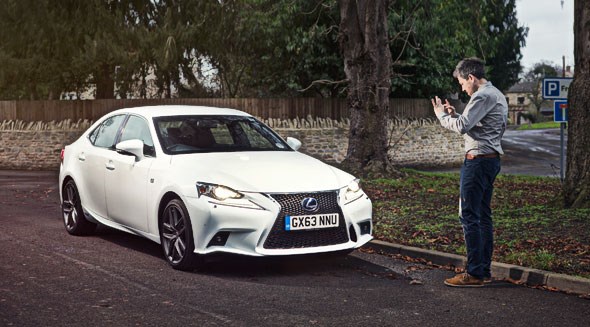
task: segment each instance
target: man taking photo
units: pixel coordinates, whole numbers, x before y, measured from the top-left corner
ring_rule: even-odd
[[[443,281],[446,285],[456,287],[481,287],[486,282],[491,281],[491,262],[493,250],[493,228],[491,204],[493,184],[501,166],[500,157],[503,153],[501,142],[507,123],[508,106],[504,95],[485,78],[484,62],[477,58],[467,58],[459,62],[453,74],[463,89],[471,98],[462,114],[458,114],[446,99],[444,104],[438,96],[431,100],[436,115],[443,127],[463,135],[465,148],[465,157],[460,174],[460,198],[459,207],[460,219],[463,229],[467,252],[467,264],[465,272]]]

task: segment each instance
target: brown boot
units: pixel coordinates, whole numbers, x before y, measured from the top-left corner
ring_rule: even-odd
[[[444,284],[453,287],[480,287],[484,286],[484,284],[483,280],[472,276],[467,273],[460,273],[462,274],[457,274],[455,277],[444,280]]]

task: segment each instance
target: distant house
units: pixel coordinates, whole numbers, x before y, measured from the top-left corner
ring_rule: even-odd
[[[522,114],[531,113],[535,113],[536,109],[530,98],[534,94],[535,90],[535,82],[521,82],[514,85],[504,92],[508,104],[509,112],[509,118],[512,124],[519,124],[523,122],[521,116]]]
[[[545,116],[553,116],[553,100],[542,100],[542,78],[537,82],[528,81],[517,83],[504,92],[509,108],[509,118],[512,124],[519,124],[527,122],[523,115],[530,113],[534,115],[539,113]],[[557,76],[573,77],[574,73],[571,66],[566,66],[565,72],[564,74],[560,68],[556,70]],[[531,98],[537,99],[536,102],[541,105],[538,110]]]

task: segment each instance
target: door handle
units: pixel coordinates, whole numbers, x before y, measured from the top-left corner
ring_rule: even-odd
[[[86,159],[85,155],[84,153],[80,153],[78,157],[78,160],[81,161],[85,161]]]
[[[106,169],[110,170],[112,170],[110,171],[115,170],[115,166],[112,161],[109,161],[109,162],[105,164]]]

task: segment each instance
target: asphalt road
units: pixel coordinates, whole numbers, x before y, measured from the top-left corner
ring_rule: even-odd
[[[561,151],[560,129],[528,130],[521,131],[509,129],[505,133],[502,142],[502,146],[505,154],[502,158],[502,173],[511,174],[519,174],[558,177],[560,176],[560,161]],[[567,129],[564,132],[564,165],[567,145]]]
[[[100,228],[94,237],[73,237],[65,232],[59,212],[56,172],[0,172],[0,326],[215,326],[441,326],[468,325],[554,326],[563,325],[578,326],[587,325],[590,301],[573,295],[528,288],[499,281],[480,289],[457,289],[444,286],[442,280],[453,275],[451,271],[439,269],[359,250],[342,258],[311,257],[268,260],[234,257],[212,259],[207,267],[191,272],[181,272],[171,269],[164,260],[158,245],[147,240],[106,228]]]
[[[560,174],[561,140],[560,129],[522,130],[507,129],[502,140],[502,147],[504,151],[502,158],[501,174],[514,174],[538,176],[545,176],[559,178]],[[452,168],[427,168],[426,171],[458,172],[460,167]],[[564,166],[566,161],[565,155],[567,147],[567,129],[564,132]]]

